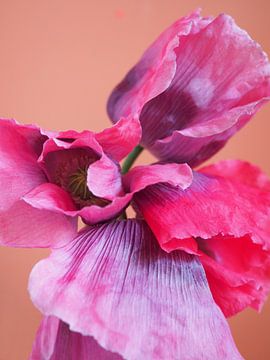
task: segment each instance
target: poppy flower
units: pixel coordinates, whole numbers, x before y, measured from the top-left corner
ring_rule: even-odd
[[[120,83],[113,91],[108,101],[108,114],[113,122],[117,122],[122,115],[138,114],[142,128],[142,137],[141,144],[148,149],[160,160],[187,163],[193,166],[198,165],[221,149],[232,135],[244,126],[263,104],[270,99],[270,65],[267,57],[258,44],[243,30],[238,27],[230,16],[222,14],[215,18],[209,17],[201,17],[198,11],[177,21],[161,34],[157,39],[146,51],[140,60],[128,73]]]
[[[213,359],[241,359],[232,339],[227,322],[212,297],[203,268],[198,257],[179,250],[167,253],[160,248],[153,234],[143,220],[117,220],[107,223],[94,225],[82,230],[77,237],[63,247],[53,250],[50,257],[39,262],[33,269],[30,277],[29,288],[32,300],[37,307],[47,316],[53,316],[61,320],[45,320],[37,336],[32,359],[64,359],[55,356],[71,348],[69,355],[87,353],[84,358],[90,358],[95,349],[91,336],[95,338],[101,347],[110,352],[115,352],[125,359]],[[111,358],[104,350],[98,359],[119,359],[113,353]]]
[[[45,316],[37,335],[31,359],[59,360],[68,354],[75,359],[79,353],[82,359],[91,355],[106,359],[241,359],[233,341],[225,318],[249,306],[260,309],[270,288],[270,245],[269,240],[270,182],[260,169],[242,161],[227,161],[194,171],[191,166],[197,165],[217,151],[237,130],[241,128],[267,99],[269,92],[269,64],[264,52],[226,15],[213,18],[201,18],[197,12],[171,25],[147,51],[142,59],[115,90],[108,103],[108,111],[116,125],[97,134],[90,131],[47,132],[32,126],[25,126],[6,120],[0,122],[5,137],[0,145],[1,168],[4,191],[0,220],[2,226],[1,243],[14,246],[41,246],[53,248],[50,257],[39,262],[32,271],[29,283],[30,298]],[[119,163],[140,142],[149,149],[164,163],[136,167],[123,175]],[[136,219],[119,219],[131,201],[136,213]],[[77,234],[77,219],[79,215],[87,226]]]
[[[127,121],[123,119],[115,126],[96,134],[90,131],[84,131],[80,133],[73,131],[52,132],[44,131],[35,126],[25,126],[11,120],[0,120],[1,143],[0,148],[1,199],[0,208],[0,222],[1,228],[0,243],[8,246],[46,247],[73,238],[77,230],[77,219],[80,215],[85,223],[95,223],[115,216],[120,213],[130,200],[130,196],[123,193],[120,167],[118,162],[130,152],[140,139],[140,126],[137,120]]]

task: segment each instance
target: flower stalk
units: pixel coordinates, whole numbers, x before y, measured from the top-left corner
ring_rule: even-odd
[[[144,149],[142,146],[138,145],[132,151],[127,157],[123,164],[122,169],[122,174],[126,174],[132,166],[138,157]]]

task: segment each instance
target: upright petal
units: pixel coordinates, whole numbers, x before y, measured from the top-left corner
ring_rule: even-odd
[[[93,359],[94,360],[121,360],[122,358],[116,354],[105,350],[95,341],[93,337],[88,336],[84,336],[77,332],[70,331],[69,326],[57,318],[52,316],[50,316],[43,319],[36,336],[31,355],[29,360],[85,360]]]
[[[199,359],[241,359],[232,340],[228,326],[219,309],[214,302],[210,293],[203,269],[197,258],[178,251],[168,254],[161,250],[151,232],[144,222],[137,220],[128,220],[99,225],[83,230],[74,241],[67,246],[55,250],[49,258],[38,263],[33,270],[30,279],[29,288],[32,299],[39,309],[47,315],[53,315],[68,323],[72,331],[76,331],[88,336],[94,336],[102,347],[120,354],[125,358],[130,360],[175,359],[192,360]]]
[[[140,142],[141,136],[141,128],[140,123],[136,115],[132,119],[122,119],[117,122],[113,127],[105,129],[101,132],[96,134],[96,138],[100,145],[102,146],[103,150],[116,160],[119,161],[129,154],[133,149]]]

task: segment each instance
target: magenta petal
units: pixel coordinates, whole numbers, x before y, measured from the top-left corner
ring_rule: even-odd
[[[1,189],[0,206],[0,212],[6,209],[6,210],[23,195],[38,185],[46,180],[41,170],[37,165],[36,161],[38,157],[38,150],[41,150],[43,141],[46,139],[41,133],[39,129],[33,126],[27,126],[21,125],[11,120],[0,120],[0,132],[1,136],[0,145],[0,185]]]
[[[50,257],[38,263],[34,268],[30,277],[29,288],[32,300],[43,313],[56,316],[70,325],[70,329],[93,337],[107,350],[117,352],[128,360],[177,359],[187,360],[194,359],[241,359],[232,340],[228,325],[212,298],[203,269],[197,258],[178,251],[168,254],[161,250],[151,232],[144,222],[137,220],[128,220],[99,225],[84,230],[67,246],[54,250]]]
[[[96,360],[121,360],[122,358],[116,354],[104,350],[91,336],[84,336],[77,332],[70,331],[69,326],[55,317],[50,316],[44,318],[38,330],[31,354],[29,360],[87,360],[91,359]]]
[[[186,164],[152,164],[154,165],[137,166],[130,170],[124,177],[124,184],[126,188],[129,192],[137,192],[147,187],[147,186],[159,183],[168,183],[172,185],[181,187],[183,190],[190,186],[193,176],[191,168]]]
[[[129,119],[122,119],[117,122],[113,127],[106,129],[101,132],[96,134],[96,138],[99,143],[102,147],[104,151],[116,160],[119,161],[130,153],[133,149],[139,143],[141,136],[141,128],[140,123],[138,119],[134,117],[135,118]]]
[[[120,170],[120,166],[110,159],[105,155],[103,155],[100,160],[98,160],[89,166],[87,174],[87,185],[90,191],[95,195],[99,197],[108,199],[109,200],[113,200],[117,196],[123,195],[122,184],[122,180]]]
[[[255,165],[245,161],[233,160],[224,160],[217,163],[201,168],[199,171],[213,177],[222,177],[230,180],[236,182],[240,183],[247,186],[254,187],[263,191],[270,192],[270,179],[259,167]]]
[[[56,214],[50,211],[36,209],[21,200],[14,203],[14,205],[0,215],[0,226],[1,230],[0,235],[0,244],[7,246],[22,247],[45,247],[56,246],[68,242],[75,236],[77,228],[77,223],[76,219],[72,219],[60,214]]]
[[[200,248],[205,253],[201,255],[200,259],[205,269],[211,291],[216,302],[222,310],[225,316],[232,316],[248,306],[250,306],[259,311],[265,301],[270,289],[270,255],[269,251],[263,249],[263,246],[259,244],[254,244],[248,235],[241,238],[235,238],[231,236],[217,236],[211,239],[205,240],[198,240]]]
[[[175,245],[181,245],[181,240],[197,237],[207,239],[219,234],[230,235],[238,238],[249,234],[255,243],[262,244],[265,248],[270,249],[270,192],[265,190],[265,176],[257,168],[253,169],[252,165],[249,165],[250,173],[250,180],[243,180],[244,176],[240,174],[243,168],[248,179],[247,167],[240,161],[222,162],[225,170],[223,178],[222,165],[216,165],[202,169],[202,172],[194,172],[193,182],[189,188],[184,191],[178,188],[165,184],[151,186],[135,195],[135,204],[155,234],[161,245],[167,250],[176,249]],[[233,177],[226,177],[231,166]],[[258,176],[258,180],[254,180],[255,174]],[[175,244],[175,239],[180,240]],[[169,244],[172,239],[174,244]],[[236,173],[240,173],[239,178]],[[254,181],[253,185],[249,184]],[[262,182],[263,186],[259,187]]]

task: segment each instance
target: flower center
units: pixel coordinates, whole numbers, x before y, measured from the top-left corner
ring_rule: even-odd
[[[82,200],[86,200],[90,198],[91,197],[91,193],[88,188],[87,185],[87,169],[85,168],[79,168],[76,172],[69,176],[68,183],[68,187],[69,191],[75,198],[77,197],[81,199]]]
[[[80,206],[80,207],[93,205],[97,205],[102,207],[108,205],[111,201],[106,199],[95,196],[88,188],[87,183],[87,166],[83,168],[78,168],[75,172],[68,177],[67,185],[67,189],[71,195],[76,204]]]

